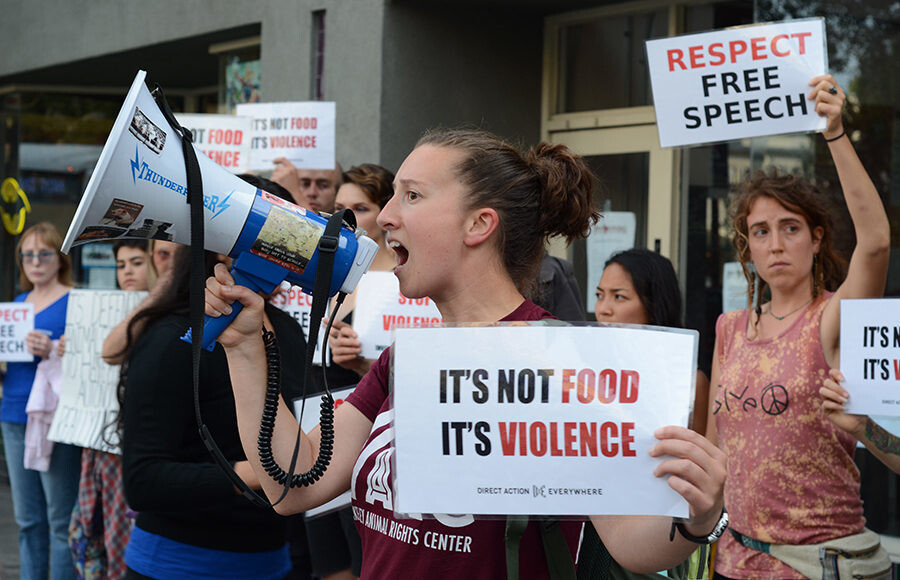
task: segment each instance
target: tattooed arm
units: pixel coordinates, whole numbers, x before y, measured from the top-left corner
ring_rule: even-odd
[[[843,405],[849,399],[849,394],[840,384],[845,379],[838,369],[830,369],[829,378],[825,380],[820,392],[823,398],[823,410],[828,418],[839,427],[854,436],[867,447],[871,453],[896,473],[900,473],[900,438],[886,431],[868,416],[848,414],[844,412]]]

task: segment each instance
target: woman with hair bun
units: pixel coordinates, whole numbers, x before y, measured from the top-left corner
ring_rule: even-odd
[[[563,146],[542,143],[525,154],[496,137],[480,131],[442,130],[427,133],[402,164],[394,182],[394,195],[377,218],[397,259],[394,272],[406,297],[430,297],[437,305],[445,322],[537,321],[551,316],[523,296],[537,275],[547,236],[560,235],[570,240],[586,236],[598,215],[592,204],[593,176],[583,161]],[[506,577],[505,522],[462,516],[396,520],[390,496],[383,491],[392,487],[390,456],[393,411],[389,394],[390,348],[383,353],[335,415],[335,440],[332,461],[323,477],[309,487],[292,489],[276,509],[285,514],[317,506],[352,487],[354,511],[399,524],[409,532],[395,539],[358,523],[363,549],[362,578],[384,577],[493,579]],[[243,310],[219,338],[226,349],[244,446],[270,500],[277,499],[284,489],[267,475],[256,455],[258,421],[262,411],[266,364],[261,333],[261,301],[251,291],[235,285],[225,268],[217,267],[215,277],[207,281],[207,314],[230,312],[230,302],[241,301]],[[725,456],[704,438],[684,428],[671,426],[657,430],[658,443],[650,450],[652,456],[670,455],[677,458],[662,461],[654,472],[688,500],[694,520],[685,526],[695,537],[710,534],[721,515]],[[696,546],[677,533],[670,542],[671,518],[593,517],[592,521],[610,552],[622,563],[637,571],[663,569],[684,559]],[[537,522],[530,522],[521,538],[518,563],[522,578],[549,578],[549,572]],[[288,466],[298,428],[283,405],[277,416],[272,446],[277,464]],[[319,451],[320,435],[318,428],[302,436],[298,472],[310,469]],[[460,551],[439,551],[426,545],[426,534],[451,534],[466,540]],[[582,522],[564,521],[559,524],[573,557],[577,549]]]

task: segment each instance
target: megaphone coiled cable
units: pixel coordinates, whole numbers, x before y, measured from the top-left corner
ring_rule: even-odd
[[[280,484],[289,487],[305,487],[313,484],[323,476],[330,462],[334,447],[334,401],[330,392],[324,393],[320,407],[320,426],[321,438],[318,456],[314,465],[309,471],[291,476],[278,466],[272,451],[272,440],[280,395],[281,385],[281,375],[280,354],[274,333],[263,328],[263,334],[267,363],[267,379],[266,394],[258,438],[258,452],[262,467],[271,478]]]

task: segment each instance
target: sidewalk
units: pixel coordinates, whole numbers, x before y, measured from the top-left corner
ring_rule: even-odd
[[[17,530],[14,518],[9,484],[4,478],[0,476],[0,580],[14,580],[19,578],[19,560]]]

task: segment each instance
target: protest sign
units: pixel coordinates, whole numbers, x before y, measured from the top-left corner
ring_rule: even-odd
[[[312,296],[306,293],[298,286],[291,286],[287,289],[283,288],[270,299],[270,303],[288,314],[295,319],[302,328],[305,340],[309,336],[312,301]],[[319,328],[316,350],[312,364],[321,366],[323,348],[326,344],[325,327]],[[326,317],[330,309],[330,304],[326,309]]]
[[[722,312],[724,313],[745,308],[748,306],[748,285],[740,262],[726,262],[723,267],[722,280]],[[753,268],[752,263],[747,266]]]
[[[300,417],[299,422],[302,430],[307,433],[319,423],[319,416],[322,393],[306,397],[306,406],[302,405],[304,400],[301,396],[294,400],[294,411],[295,417]],[[311,519],[349,506],[351,501],[351,492],[348,490],[337,497],[317,507],[310,509],[305,512],[306,519]],[[355,389],[356,385],[338,389],[330,389],[333,397],[335,411]]]
[[[248,170],[250,159],[250,155],[252,119],[248,117],[243,117],[228,115],[205,114],[177,114],[176,119],[185,128],[191,130],[193,142],[199,150],[216,163],[234,173],[242,173]]]
[[[656,441],[652,431],[663,425],[687,425],[696,370],[697,331],[628,326],[567,326],[514,323],[489,327],[397,329],[392,349],[395,444],[395,510],[400,513],[548,514],[557,515],[616,514],[687,516],[688,504],[652,471],[660,460],[649,457],[648,450]]]
[[[844,388],[851,394],[845,409],[848,413],[900,417],[900,299],[846,299],[841,302],[840,368],[845,378]]]
[[[585,307],[586,311],[593,311],[596,300],[596,288],[601,277],[607,260],[614,254],[621,251],[633,248],[635,244],[636,228],[636,215],[632,212],[612,212],[604,212],[600,220],[593,226],[590,234],[586,241],[587,255],[587,273],[588,277]]]
[[[119,452],[113,432],[107,432],[110,443],[104,440],[104,429],[113,419],[118,410],[116,388],[119,378],[119,365],[107,365],[101,356],[102,346],[110,331],[126,317],[146,296],[146,292],[71,290],[69,297],[65,328],[66,344],[65,353],[62,359],[62,390],[56,412],[48,436],[50,440],[115,453]]]
[[[809,79],[827,72],[827,60],[824,21],[821,17],[782,22],[751,25],[699,34],[692,34],[646,41],[646,47],[658,130],[662,147],[689,145],[795,132],[821,130],[825,128],[825,119],[816,114],[813,101],[807,100]]]
[[[238,104],[236,108],[237,115],[251,117],[253,126],[249,170],[272,170],[275,158],[285,157],[298,168],[315,169],[335,169],[335,127],[336,111],[334,102],[289,102]]]
[[[11,362],[30,362],[34,361],[34,356],[27,352],[25,341],[27,334],[34,329],[34,304],[26,302],[5,302],[0,304],[0,361]]]
[[[391,272],[370,271],[363,276],[357,287],[357,294],[353,320],[353,327],[362,345],[361,357],[376,360],[391,343],[393,327],[418,327],[438,324],[442,321],[441,315],[433,301],[428,298],[410,299],[403,296],[400,292],[398,278]]]

